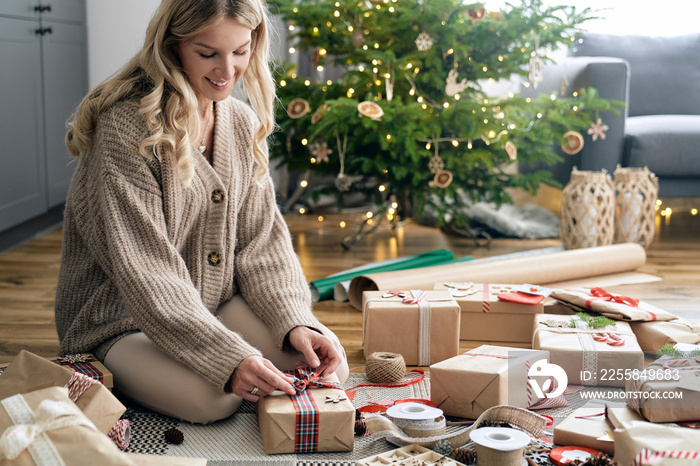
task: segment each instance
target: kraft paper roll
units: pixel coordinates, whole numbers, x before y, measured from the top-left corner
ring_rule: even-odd
[[[362,310],[362,295],[364,291],[379,290],[433,289],[435,283],[439,281],[493,283],[532,283],[552,287],[568,281],[591,277],[598,277],[632,271],[644,264],[646,260],[645,248],[638,244],[628,243],[590,248],[586,248],[557,252],[535,256],[529,256],[500,260],[460,263],[427,267],[416,270],[406,270],[390,272],[363,274],[352,279],[349,291],[349,301],[356,310]]]

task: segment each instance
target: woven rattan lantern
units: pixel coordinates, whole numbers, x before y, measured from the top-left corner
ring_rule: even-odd
[[[564,188],[562,192],[560,236],[566,249],[573,249],[608,245],[613,243],[614,235],[615,193],[611,179],[605,170],[599,172],[591,171],[579,171],[575,166],[572,171],[570,181]]]
[[[615,222],[615,243],[638,243],[646,248],[650,246],[654,236],[655,206],[658,194],[658,179],[647,167],[641,168],[622,168],[618,165],[614,173],[614,178],[613,182],[616,193]]]

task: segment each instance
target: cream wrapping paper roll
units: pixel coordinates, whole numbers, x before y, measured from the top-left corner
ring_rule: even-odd
[[[441,281],[451,281],[455,282],[472,281],[482,283],[532,283],[540,285],[555,286],[561,283],[588,277],[595,277],[624,272],[631,272],[645,263],[646,255],[644,248],[639,244],[627,243],[613,245],[569,250],[534,256],[479,262],[468,262],[411,269],[362,275],[353,278],[350,285],[348,298],[352,306],[358,310],[362,310],[362,295],[364,291],[383,290],[432,289],[435,283]]]

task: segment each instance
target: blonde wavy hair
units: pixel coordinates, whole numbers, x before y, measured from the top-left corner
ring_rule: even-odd
[[[196,97],[185,75],[176,52],[179,43],[191,38],[227,16],[252,30],[249,65],[242,78],[248,99],[261,121],[254,136],[253,156],[256,163],[255,177],[259,178],[268,172],[268,159],[265,147],[266,139],[275,128],[274,114],[275,84],[268,62],[269,50],[268,26],[269,20],[263,0],[163,0],[150,22],[142,50],[118,72],[91,91],[77,107],[65,139],[69,152],[75,156],[87,153],[99,114],[114,103],[124,100],[138,100],[139,112],[145,119],[148,135],[140,142],[139,153],[148,159],[154,155],[160,159],[167,154],[173,154],[179,177],[185,186],[189,186],[195,172],[191,152],[195,137],[200,131]]]

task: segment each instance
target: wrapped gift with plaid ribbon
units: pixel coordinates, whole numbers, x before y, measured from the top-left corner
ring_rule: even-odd
[[[401,353],[407,365],[427,366],[459,354],[460,309],[453,297],[446,290],[411,290],[403,291],[364,291],[363,296],[363,344],[365,356],[378,352]]]
[[[128,444],[128,424],[118,421],[127,408],[102,384],[79,372],[74,371],[67,367],[55,364],[46,359],[22,349],[0,377],[0,399],[14,395],[26,393],[53,386],[64,386],[69,389],[71,399],[95,425],[100,432],[110,435],[120,447],[125,448]]]
[[[59,365],[67,367],[77,372],[83,373],[89,377],[101,382],[104,386],[110,390],[113,388],[113,378],[111,372],[93,355],[89,353],[79,353],[47,358],[46,359]],[[8,364],[0,364],[0,375],[7,368]]]
[[[483,345],[470,351],[430,366],[431,382],[431,399],[446,415],[474,419],[493,406],[508,405],[524,408],[529,408],[543,399],[537,395],[530,382],[529,369],[539,361],[548,362],[549,352],[508,347]],[[532,378],[541,388],[548,377],[537,376]]]
[[[296,395],[271,395],[261,398],[257,403],[257,414],[264,447],[266,454],[352,451],[354,446],[354,432],[355,410],[334,374],[321,378],[309,366],[301,366],[288,373],[294,378],[294,386],[297,391]]]
[[[523,285],[507,284],[438,282],[434,284],[434,289],[448,290],[456,300],[461,311],[461,320],[459,336],[460,340],[471,340],[508,343],[509,342],[530,343],[536,315],[544,313],[543,296],[538,294],[521,292]]]

